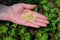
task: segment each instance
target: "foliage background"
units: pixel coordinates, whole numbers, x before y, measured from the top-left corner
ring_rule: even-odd
[[[24,26],[15,24],[10,22],[4,21],[0,21],[0,40],[60,40],[60,0],[0,0],[0,3],[6,5],[10,6],[17,3],[23,3],[34,4],[38,6],[32,11],[34,11],[38,12],[48,17],[48,19],[50,22],[50,23],[46,28],[42,28],[44,27],[38,29],[26,27]]]

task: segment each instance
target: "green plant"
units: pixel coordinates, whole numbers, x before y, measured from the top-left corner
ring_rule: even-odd
[[[60,7],[60,0],[53,0],[54,1],[54,3],[50,2],[49,0],[34,0],[34,1],[33,0],[27,0],[25,2],[29,4],[35,4],[35,5],[38,5],[35,7],[33,11],[35,11],[35,12],[39,12],[39,10],[41,10],[41,9],[44,11],[41,11],[43,15],[44,15],[48,17],[48,20],[49,20],[50,24],[48,24],[48,26],[44,28],[44,27],[41,27],[41,28],[37,29],[37,32],[36,29],[33,28],[31,28],[32,29],[29,28],[21,25],[18,25],[10,22],[5,22],[5,23],[3,23],[2,25],[0,24],[0,40],[52,40],[52,36],[54,40],[60,40],[60,10],[59,7]],[[11,1],[9,0],[10,2],[9,3],[6,3],[6,1],[4,2],[9,5],[11,4],[10,2],[12,1],[12,0]],[[33,32],[36,31],[36,33]],[[57,8],[55,6],[57,6]],[[41,7],[41,9],[39,9]],[[12,4],[13,4],[15,1]],[[57,5],[54,5],[57,4]],[[54,4],[54,3],[56,3]],[[35,30],[33,31],[33,30]],[[16,2],[17,3],[17,2]],[[10,4],[9,4],[10,3]],[[58,6],[57,5],[58,5]],[[30,30],[29,29],[30,29]],[[54,37],[53,37],[54,36]]]
[[[57,5],[60,7],[60,0],[56,0]]]

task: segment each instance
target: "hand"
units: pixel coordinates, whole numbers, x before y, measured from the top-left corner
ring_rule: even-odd
[[[28,26],[32,27],[39,28],[42,26],[42,27],[46,27],[47,25],[48,23],[49,25],[49,22],[47,18],[48,17],[46,17],[43,15],[39,13],[32,11],[30,10],[33,9],[37,6],[35,5],[33,5],[21,3],[22,4],[15,4],[8,9],[7,13],[9,13],[9,18],[10,16],[9,20],[14,23],[16,23],[22,25]],[[37,18],[36,18],[35,22],[32,23],[28,22],[25,21],[21,19],[21,14],[26,12],[29,12],[35,14]]]

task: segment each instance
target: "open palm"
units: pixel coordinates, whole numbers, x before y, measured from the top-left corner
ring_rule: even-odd
[[[8,12],[10,16],[10,21],[18,24],[28,26],[38,28],[41,26],[44,27],[48,26],[46,25],[49,24],[49,22],[47,18],[48,17],[46,17],[39,13],[32,11],[30,10],[36,7],[35,5],[23,4],[15,4],[9,8],[8,11]],[[30,23],[32,22],[27,22],[23,20],[22,21],[21,14],[26,12],[29,12],[34,14],[34,16],[35,14],[37,18],[36,18],[35,22],[34,22]]]

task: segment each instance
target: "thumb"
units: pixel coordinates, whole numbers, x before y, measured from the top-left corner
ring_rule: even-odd
[[[33,9],[37,6],[36,5],[26,4],[25,4],[23,2],[23,7],[27,9]]]

